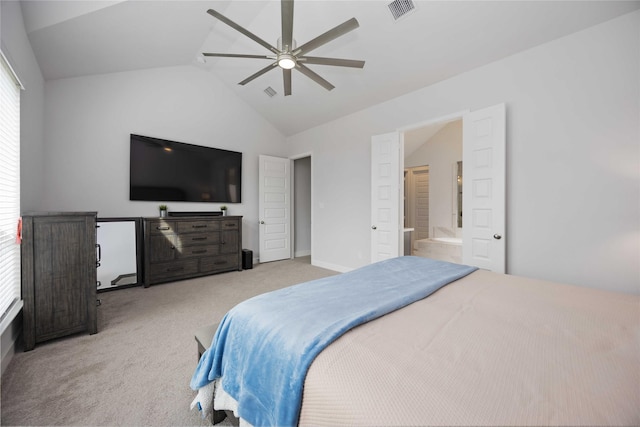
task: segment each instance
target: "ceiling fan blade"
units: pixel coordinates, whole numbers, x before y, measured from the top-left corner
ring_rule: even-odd
[[[291,69],[283,69],[284,90],[285,97],[291,95],[292,91],[291,73]]]
[[[354,18],[352,18],[315,38],[296,49],[293,53],[297,56],[301,55],[319,47],[351,31],[359,27],[359,22]]]
[[[281,36],[282,50],[285,51],[291,51],[293,47],[293,11],[294,7],[293,0],[281,0],[281,15],[282,37]]]
[[[277,66],[277,61],[273,63],[255,73],[244,80],[238,83],[240,85],[244,85],[248,83],[258,77],[273,69]]]
[[[334,89],[334,86],[323,78],[302,64],[297,62],[296,68],[305,75],[326,89],[330,91],[330,90]]]
[[[276,54],[279,53],[277,48],[276,48],[262,39],[238,24],[232,21],[213,9],[210,9],[206,12],[229,26],[255,41]]]
[[[275,56],[257,55],[236,54],[214,53],[204,53],[201,55],[208,57],[221,57],[242,58],[265,59],[275,59]]]
[[[327,65],[358,68],[363,68],[365,64],[365,61],[359,60],[355,60],[334,58],[312,57],[302,56],[304,57],[298,57],[297,60],[309,64]]]

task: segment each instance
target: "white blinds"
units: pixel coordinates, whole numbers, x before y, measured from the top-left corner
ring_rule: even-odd
[[[16,242],[16,235],[18,219],[20,215],[20,95],[21,85],[3,54],[0,54],[1,69],[0,76],[0,316],[4,316],[5,313],[14,302],[20,300],[20,247]]]

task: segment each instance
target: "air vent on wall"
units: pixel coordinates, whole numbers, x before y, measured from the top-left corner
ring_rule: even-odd
[[[415,6],[412,0],[394,0],[392,3],[388,4],[388,7],[395,21],[402,17],[415,10]]]
[[[273,88],[269,86],[263,91],[270,97],[272,97],[276,95],[277,93]]]

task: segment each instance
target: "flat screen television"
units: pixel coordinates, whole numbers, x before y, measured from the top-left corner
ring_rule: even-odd
[[[238,152],[177,142],[139,135],[131,134],[130,139],[130,200],[155,201],[213,202],[224,203],[241,203],[242,153]]]

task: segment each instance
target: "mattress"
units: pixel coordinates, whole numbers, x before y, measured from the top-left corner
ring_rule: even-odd
[[[320,352],[348,330],[424,298],[446,285],[478,269],[473,267],[416,257],[398,257],[383,261],[337,276],[332,276],[269,292],[246,300],[232,308],[222,319],[209,349],[202,355],[191,382],[191,387],[198,392],[194,405],[206,409],[209,400],[207,396],[211,382],[220,378],[218,389],[223,390],[237,403],[238,415],[255,426],[294,425],[298,421],[304,383],[308,368]]]
[[[321,352],[312,363],[305,379],[299,424],[316,426],[429,425],[640,425],[640,297],[530,279],[479,270],[446,286],[427,298],[350,330]]]

